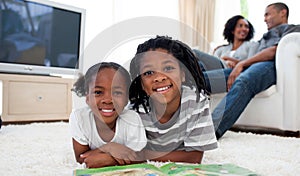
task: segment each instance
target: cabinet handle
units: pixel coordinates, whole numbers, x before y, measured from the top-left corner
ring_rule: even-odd
[[[40,101],[44,98],[42,96],[38,96],[37,99],[39,101]]]

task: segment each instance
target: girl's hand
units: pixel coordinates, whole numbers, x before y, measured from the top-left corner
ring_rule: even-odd
[[[117,162],[121,165],[126,164],[130,164],[132,160],[133,161],[137,161],[138,160],[137,155],[133,150],[129,148],[124,145],[112,142],[110,142],[100,147],[99,150],[101,150],[103,152],[108,153],[113,157],[114,157]]]
[[[106,153],[104,153],[98,149],[94,149],[96,150],[91,150],[84,153],[79,156],[83,159],[83,164],[84,162],[87,168],[96,168],[108,166],[116,165],[118,164],[114,158],[108,154]]]

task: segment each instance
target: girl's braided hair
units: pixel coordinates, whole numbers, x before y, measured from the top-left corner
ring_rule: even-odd
[[[73,88],[71,90],[75,92],[77,96],[82,97],[87,95],[89,89],[89,85],[93,80],[94,82],[94,77],[96,76],[99,71],[105,68],[111,68],[115,70],[120,72],[120,74],[124,76],[127,86],[128,90],[131,82],[131,78],[128,71],[125,68],[118,64],[113,62],[100,62],[102,63],[98,63],[90,67],[87,71],[85,75],[80,75],[77,81],[73,84]]]
[[[185,72],[185,80],[182,84],[187,86],[191,88],[196,87],[197,102],[200,98],[200,93],[202,89],[207,95],[208,93],[205,86],[205,82],[203,73],[200,68],[197,58],[189,46],[178,40],[174,40],[170,37],[166,36],[158,36],[148,40],[138,46],[137,51],[135,55],[130,64],[130,73],[133,80],[129,90],[129,97],[132,108],[139,112],[139,107],[143,105],[145,112],[149,112],[149,98],[145,92],[142,87],[140,74],[140,60],[143,56],[145,52],[149,51],[153,51],[157,49],[165,49],[168,53],[173,55],[178,60],[181,67]]]

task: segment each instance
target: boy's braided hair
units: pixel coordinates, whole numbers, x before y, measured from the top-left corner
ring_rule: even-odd
[[[143,43],[138,46],[135,56],[132,60],[130,64],[130,73],[133,80],[129,90],[129,98],[133,109],[139,112],[139,107],[142,105],[146,112],[149,112],[149,98],[143,89],[141,84],[140,69],[140,60],[143,56],[145,52],[149,51],[153,51],[157,49],[165,49],[168,53],[173,55],[178,60],[181,67],[185,72],[185,80],[182,84],[187,86],[191,88],[196,87],[197,101],[199,101],[200,97],[200,93],[202,89],[207,95],[208,93],[205,88],[205,82],[203,73],[200,68],[197,57],[194,54],[190,47],[182,42],[178,40],[174,40],[170,37],[166,36],[158,36],[155,38],[150,39]]]

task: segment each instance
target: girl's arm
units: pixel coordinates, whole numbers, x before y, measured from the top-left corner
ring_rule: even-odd
[[[173,162],[178,162],[195,163],[201,163],[203,156],[204,151],[181,151],[163,152],[158,152],[147,150],[143,150],[144,157],[147,159],[155,161],[166,162],[170,161]]]
[[[87,145],[82,145],[72,138],[73,148],[73,149],[75,156],[77,162],[81,164],[83,163],[83,158],[80,157],[80,155],[90,150],[89,146]]]
[[[85,163],[87,168],[93,168],[109,166],[117,165],[119,164],[112,156],[107,153],[103,153],[101,150],[97,149],[91,150],[88,145],[82,145],[76,141],[77,140],[72,139],[73,143],[73,148],[76,160],[79,164]]]
[[[108,153],[104,153],[98,149],[93,149],[95,150],[90,150],[80,155],[80,156],[85,164],[87,168],[98,168],[102,167],[109,166],[119,165],[118,161],[113,157],[109,154]]]

